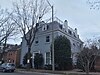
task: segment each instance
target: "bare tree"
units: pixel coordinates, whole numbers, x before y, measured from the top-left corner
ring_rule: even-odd
[[[95,9],[99,10],[100,8],[100,0],[87,0],[87,2],[90,6],[90,9]]]
[[[82,66],[84,71],[85,71],[87,75],[89,75],[89,72],[93,66],[93,64],[100,52],[97,45],[99,43],[89,40],[88,40],[86,45],[85,45],[83,49],[78,55],[78,62],[80,65],[81,66]]]
[[[2,55],[1,54],[1,59],[4,60],[4,56],[6,55],[4,55],[6,47],[7,42],[9,39],[10,38],[15,35],[16,35],[18,31],[16,30],[18,30],[14,22],[13,20],[12,22],[11,15],[12,17],[12,12],[8,12],[7,8],[6,10],[5,10],[1,8],[0,9],[0,43],[3,44]]]
[[[15,35],[17,32],[16,30],[18,30],[14,22],[14,20],[13,22],[11,18],[12,12],[11,13],[6,10],[0,9],[0,43],[8,42],[7,41],[9,37],[10,39],[10,37]]]
[[[5,38],[6,37],[4,31],[5,33],[5,23],[8,21],[9,17],[9,16],[5,14],[5,10],[1,9],[0,10],[0,42],[2,42]]]
[[[39,20],[43,18],[43,16],[47,13],[49,9],[48,4],[47,6],[45,0],[20,0],[20,2],[19,3],[15,2],[14,5],[14,14],[12,15],[14,15],[12,19],[13,19],[14,22],[15,20],[16,25],[18,25],[21,32],[23,36],[23,37],[25,40],[27,44],[28,50],[28,54],[27,61],[29,59],[30,62],[30,53],[32,44],[35,38],[36,33],[37,31],[37,27],[39,24]]]

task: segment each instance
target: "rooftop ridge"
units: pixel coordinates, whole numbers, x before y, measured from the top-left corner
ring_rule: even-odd
[[[60,20],[58,17],[54,17],[54,21],[57,21],[59,24],[64,25],[64,21]],[[52,22],[52,18],[50,18],[43,21],[46,23],[51,23]],[[69,29],[74,32],[75,32],[75,30],[69,26],[68,25],[68,29]]]

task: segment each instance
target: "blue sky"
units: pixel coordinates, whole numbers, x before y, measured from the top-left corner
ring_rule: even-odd
[[[87,38],[91,38],[95,37],[99,38],[100,36],[100,8],[99,10],[95,9],[90,9],[90,6],[87,2],[87,0],[49,0],[51,4],[55,5],[54,6],[55,16],[56,16],[63,21],[66,19],[67,21],[68,19],[69,26],[73,28],[73,29],[76,28],[78,29],[78,34],[79,32],[80,37],[83,41]],[[17,0],[0,0],[0,3],[1,7],[6,8],[6,7],[8,8],[12,8],[12,4],[11,6],[12,1],[19,1]],[[90,0],[92,1],[94,0]]]

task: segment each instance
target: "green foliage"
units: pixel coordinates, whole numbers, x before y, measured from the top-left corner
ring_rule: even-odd
[[[81,59],[78,55],[77,62],[77,68],[82,69],[84,71],[85,71],[81,61],[80,62]]]
[[[25,65],[29,64],[27,63],[28,57],[28,53],[26,53],[23,58],[23,64]],[[32,57],[31,59],[32,55],[30,52],[29,56],[30,54],[30,65],[32,68]]]
[[[27,54],[25,54],[23,58],[23,64],[26,65],[27,63]]]
[[[71,52],[71,44],[69,40],[64,36],[60,36],[56,37],[56,38],[54,42],[54,51],[55,59],[55,63],[58,67],[59,65],[59,69],[62,70],[68,69],[70,67],[68,66],[72,67],[71,64],[72,66]],[[67,68],[67,67],[68,67],[68,68]]]
[[[43,68],[44,58],[43,60],[43,55],[38,53],[34,56],[34,67],[37,69],[39,69]]]

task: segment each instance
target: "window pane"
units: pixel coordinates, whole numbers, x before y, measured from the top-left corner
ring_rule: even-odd
[[[50,37],[48,36],[46,36],[46,42],[50,42]]]
[[[46,64],[50,64],[50,52],[46,52]]]

